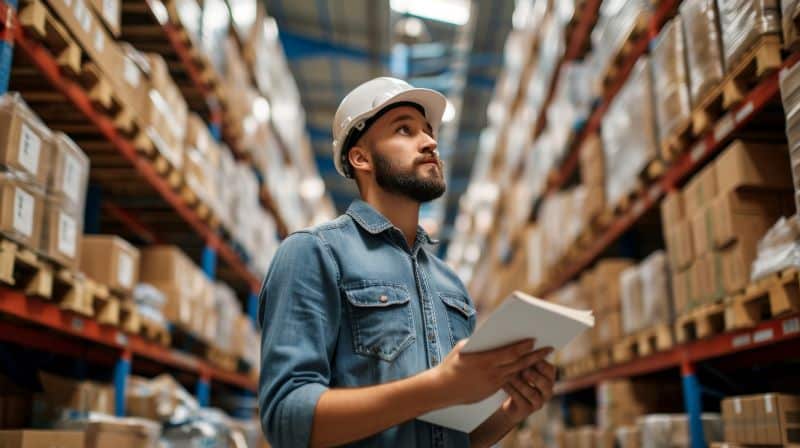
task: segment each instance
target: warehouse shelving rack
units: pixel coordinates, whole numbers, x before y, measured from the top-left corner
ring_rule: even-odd
[[[702,409],[701,388],[695,372],[696,363],[716,359],[730,359],[734,357],[743,362],[757,358],[763,361],[781,360],[790,349],[796,351],[800,341],[800,315],[792,315],[763,322],[752,328],[722,333],[709,338],[678,345],[668,350],[614,365],[579,377],[557,381],[556,394],[563,397],[570,393],[593,387],[606,380],[635,377],[678,368],[682,379],[685,411],[689,415],[691,447],[705,447],[701,417]],[[733,136],[779,98],[779,70],[763,79],[749,91],[741,102],[719,118],[711,128],[688,145],[686,151],[669,166],[663,175],[646,187],[627,212],[615,217],[607,228],[595,238],[592,244],[546,285],[541,295],[546,296],[561,288],[587,268],[629,230],[670,191],[674,190],[731,141]],[[661,28],[677,10],[681,0],[666,0],[659,3],[651,17],[648,32],[633,43],[631,50],[621,64],[619,74],[592,111],[548,185],[544,195],[552,194],[563,188],[574,176],[583,144],[587,138],[599,131],[604,115],[615,96],[620,91],[637,61],[645,54]],[[542,132],[547,108],[551,101],[562,64],[581,55],[579,49],[585,45],[597,16],[600,2],[587,1],[568,40],[568,49],[557,68],[546,100],[532,130],[534,139]],[[800,52],[794,51],[785,60],[781,69],[786,69],[800,62]]]
[[[256,381],[247,375],[222,370],[195,356],[160,346],[156,343],[59,308],[57,304],[26,296],[20,292],[0,286],[0,340],[47,352],[63,354],[105,365],[112,365],[117,415],[122,416],[125,410],[125,386],[134,364],[158,373],[168,367],[196,377],[195,394],[201,406],[209,405],[212,382],[234,387],[247,393],[256,393]],[[156,172],[152,164],[137,153],[131,142],[118,133],[111,121],[94,109],[85,90],[79,85],[61,74],[53,56],[42,46],[27,36],[16,20],[15,4],[0,0],[0,95],[7,91],[12,62],[12,50],[14,46],[28,58],[52,87],[61,93],[74,108],[82,113],[89,121],[140,176],[142,187],[153,189],[171,208],[205,243],[201,258],[202,270],[213,280],[216,276],[218,255],[240,282],[244,282],[249,292],[246,310],[255,322],[260,281],[247,269],[243,256],[224,240],[221,234],[204,222]],[[158,233],[143,223],[132,213],[110,201],[104,201],[100,207],[145,241],[159,242]],[[188,50],[175,39],[178,54],[188,55]],[[212,132],[219,136],[213,125],[216,115],[212,117]]]

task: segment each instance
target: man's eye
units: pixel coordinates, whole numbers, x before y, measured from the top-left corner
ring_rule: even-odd
[[[409,127],[407,125],[403,125],[398,128],[397,132],[402,134],[405,135],[410,135],[411,132]]]

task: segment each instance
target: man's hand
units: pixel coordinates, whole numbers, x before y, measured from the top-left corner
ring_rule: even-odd
[[[549,347],[531,351],[534,347],[534,340],[526,340],[492,350],[474,353],[460,353],[467,340],[461,340],[441,363],[433,369],[440,385],[453,400],[453,405],[473,403],[487,398],[517,377],[524,371],[533,367],[538,363],[543,361],[553,350]]]
[[[502,388],[510,395],[501,408],[511,423],[515,425],[537,410],[541,409],[546,402],[552,398],[556,370],[554,366],[545,360],[541,360],[531,367],[525,369],[514,377]]]

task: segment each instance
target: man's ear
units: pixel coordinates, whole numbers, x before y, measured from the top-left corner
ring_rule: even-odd
[[[348,151],[348,160],[354,171],[362,170],[368,172],[372,172],[372,162],[370,154],[363,145],[357,144]]]

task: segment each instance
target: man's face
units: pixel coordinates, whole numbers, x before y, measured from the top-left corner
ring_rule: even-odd
[[[402,194],[419,202],[427,202],[442,196],[446,189],[442,163],[438,156],[437,145],[430,125],[419,110],[410,106],[400,106],[385,113],[370,127],[365,136],[366,145],[369,149],[372,158],[375,181],[380,187],[389,192]]]

